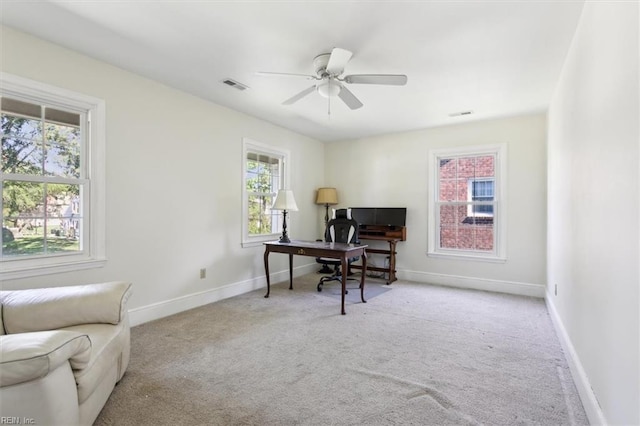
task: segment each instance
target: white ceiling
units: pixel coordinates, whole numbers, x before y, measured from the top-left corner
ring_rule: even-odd
[[[544,110],[548,105],[585,1],[484,0],[470,1],[168,1],[131,0],[43,1],[0,0],[0,22],[217,103],[265,120],[322,141],[341,140]],[[335,46],[354,52],[345,74],[407,74],[407,86],[350,85],[349,89],[365,104],[359,110],[350,110],[339,100],[331,100],[331,116],[327,114],[327,99],[312,93],[293,105],[285,106],[281,102],[313,84],[304,78],[256,76],[258,71],[313,74],[313,58],[320,53],[328,52]],[[221,83],[227,77],[249,86],[249,90],[239,91]],[[473,115],[454,117],[449,114],[473,110]]]

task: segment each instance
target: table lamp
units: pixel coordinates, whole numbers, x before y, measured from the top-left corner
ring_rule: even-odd
[[[338,204],[337,192],[336,188],[319,188],[317,192],[316,204],[325,205],[325,229],[329,219],[328,212],[329,205],[334,205]]]
[[[280,190],[277,195],[276,199],[272,207],[273,210],[283,210],[283,228],[282,235],[279,242],[284,243],[291,243],[287,233],[287,228],[286,219],[287,211],[298,211],[298,208],[294,198],[293,191],[289,190]]]

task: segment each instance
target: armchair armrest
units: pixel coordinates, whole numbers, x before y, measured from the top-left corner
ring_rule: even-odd
[[[56,369],[65,362],[69,362],[72,369],[81,369],[87,366],[90,358],[91,344],[89,337],[85,334],[66,330],[48,331],[7,335],[0,336],[0,387],[9,386],[37,379],[45,376]]]
[[[9,291],[0,291],[4,327],[7,334],[52,330],[75,325],[91,323],[105,323],[118,324],[127,315],[126,304],[131,294],[131,284],[126,282],[109,282],[97,284]]]

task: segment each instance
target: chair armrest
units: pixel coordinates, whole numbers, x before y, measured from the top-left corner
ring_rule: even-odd
[[[66,330],[48,331],[7,335],[0,336],[0,387],[10,386],[44,377],[65,362],[69,362],[72,369],[81,369],[87,366],[90,358],[91,344],[89,337],[85,334]]]
[[[126,314],[126,303],[131,294],[131,284],[126,282],[108,282],[104,283],[74,286],[8,291],[0,291],[0,297],[4,326],[7,334],[52,330],[70,326],[91,323],[105,323],[118,324]]]

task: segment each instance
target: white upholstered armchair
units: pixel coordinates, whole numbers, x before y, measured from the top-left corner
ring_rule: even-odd
[[[129,363],[130,345],[130,331],[126,304],[131,292],[131,284],[126,282],[110,282],[86,285],[9,291],[0,291],[0,416],[38,425],[92,425],[116,384],[122,377]]]

